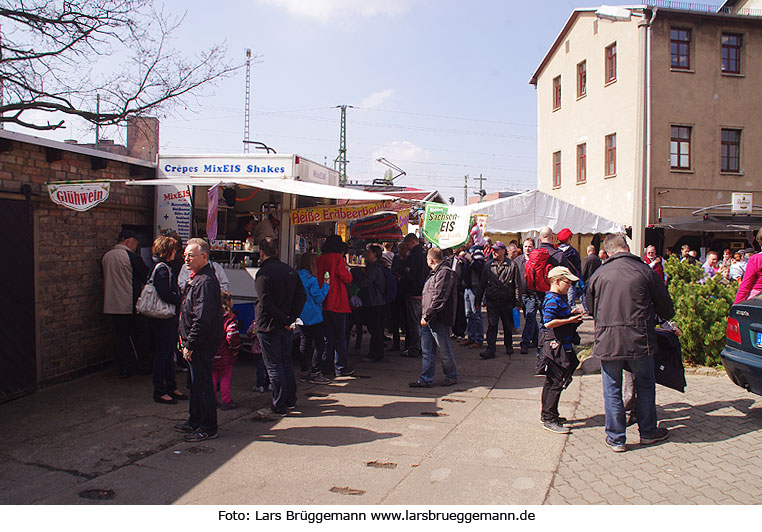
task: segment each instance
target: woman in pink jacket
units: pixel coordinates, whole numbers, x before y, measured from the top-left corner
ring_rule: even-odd
[[[762,292],[762,253],[756,253],[750,258],[738,290],[734,304],[736,304],[751,298]],[[757,232],[756,241],[762,245],[762,228]]]

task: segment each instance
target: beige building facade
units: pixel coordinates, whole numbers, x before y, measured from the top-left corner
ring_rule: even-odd
[[[759,96],[762,76],[762,9],[757,13],[752,2],[727,2],[721,14],[693,5],[691,10],[671,9],[668,2],[656,2],[657,6],[575,9],[530,82],[536,86],[538,106],[538,189],[633,228],[633,251],[658,238],[661,247],[674,245],[686,231],[697,233],[689,224],[647,233],[645,227],[689,216],[700,208],[715,207],[706,212],[729,217],[729,205],[733,192],[753,193],[756,203],[762,204],[762,153],[757,147],[762,136],[762,100]],[[730,240],[748,240],[748,233],[724,234]]]

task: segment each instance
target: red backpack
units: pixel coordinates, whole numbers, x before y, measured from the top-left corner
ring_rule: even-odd
[[[552,267],[549,263],[550,254],[545,248],[535,248],[529,255],[525,267],[525,278],[528,289],[540,292],[546,292],[550,290],[550,283],[548,277],[548,273]]]

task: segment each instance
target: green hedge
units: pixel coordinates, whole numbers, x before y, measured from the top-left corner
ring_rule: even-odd
[[[709,279],[703,285],[699,282],[704,276],[703,268],[680,261],[673,255],[663,266],[669,278],[669,292],[675,307],[675,321],[683,333],[680,339],[684,359],[699,365],[716,366],[721,365],[720,353],[725,344],[727,319],[736,295],[738,284],[733,282],[727,285],[722,283],[720,275]]]

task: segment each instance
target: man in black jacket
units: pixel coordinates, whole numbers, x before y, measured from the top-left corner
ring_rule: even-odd
[[[362,312],[364,316],[364,321],[370,334],[369,351],[366,361],[379,362],[384,358],[384,323],[387,309],[385,296],[386,286],[386,274],[381,262],[383,250],[379,244],[369,244],[366,250],[366,267],[359,280],[360,296],[363,303]]]
[[[483,297],[486,298],[486,302],[488,322],[486,351],[479,354],[483,358],[495,358],[498,324],[502,320],[504,335],[504,345],[506,354],[510,356],[513,352],[512,340],[513,324],[513,308],[521,308],[519,275],[517,265],[506,257],[507,248],[504,243],[497,241],[492,247],[493,258],[489,261],[485,265],[475,297],[477,302],[481,302]]]
[[[638,257],[630,253],[624,235],[620,233],[607,236],[604,242],[604,248],[610,257],[593,275],[587,288],[587,301],[589,313],[595,318],[595,332],[593,356],[600,359],[604,394],[606,443],[616,452],[625,452],[626,432],[626,419],[622,396],[622,372],[626,367],[633,373],[637,392],[637,404],[636,409],[641,445],[649,445],[669,438],[667,428],[658,428],[655,400],[654,356],[657,346],[655,327],[656,315],[669,320],[674,314],[673,304],[663,282],[652,269]]]
[[[427,265],[431,270],[422,292],[422,315],[419,326],[421,331],[423,360],[421,374],[417,380],[408,385],[414,388],[428,388],[432,386],[435,370],[437,353],[441,359],[445,378],[442,382],[442,386],[451,386],[457,384],[457,370],[450,342],[451,326],[454,322],[456,315],[457,293],[457,276],[449,266],[450,260],[444,260],[444,254],[440,248],[432,248],[427,255]]]
[[[190,363],[190,400],[188,421],[175,427],[180,432],[187,433],[185,441],[196,442],[217,437],[216,395],[213,384],[213,359],[224,336],[220,286],[209,264],[209,244],[202,239],[194,238],[187,241],[184,255],[185,261],[191,271],[191,277],[186,285],[180,314],[179,333],[183,349],[183,358]]]
[[[406,357],[421,357],[421,348],[420,323],[422,311],[421,307],[422,291],[430,270],[427,264],[426,254],[418,238],[413,232],[405,237],[403,242],[409,251],[407,261],[407,269],[400,282],[406,297],[407,336],[406,340],[407,350],[401,354]]]
[[[291,353],[293,332],[291,327],[302,311],[306,300],[306,294],[299,277],[294,270],[277,258],[277,240],[272,237],[266,237],[260,241],[261,266],[255,277],[255,286],[257,297],[255,312],[257,333],[261,343],[263,360],[269,376],[272,388],[272,402],[270,408],[263,409],[258,413],[266,415],[271,414],[284,415],[296,405],[296,384]]]

